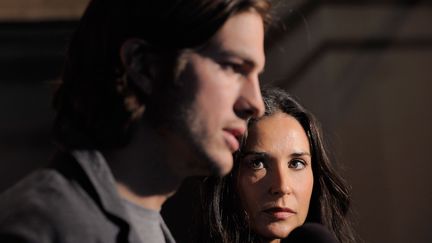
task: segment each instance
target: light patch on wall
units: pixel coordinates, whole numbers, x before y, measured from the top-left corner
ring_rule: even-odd
[[[89,1],[90,0],[67,0],[63,1],[51,0],[0,0],[0,21],[5,22],[41,21],[60,20],[71,20],[78,19],[82,14]]]

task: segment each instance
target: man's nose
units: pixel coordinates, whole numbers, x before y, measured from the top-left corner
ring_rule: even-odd
[[[237,116],[243,119],[248,119],[252,117],[256,118],[264,115],[265,108],[261,93],[259,82],[257,78],[253,80],[247,80],[242,89],[239,98],[234,106],[234,110]]]

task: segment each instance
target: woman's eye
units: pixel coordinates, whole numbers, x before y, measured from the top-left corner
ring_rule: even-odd
[[[302,160],[298,159],[294,159],[289,162],[289,168],[292,168],[297,170],[304,169],[306,166],[306,162]]]
[[[255,159],[248,161],[248,163],[249,167],[255,170],[259,170],[264,168],[265,166],[264,167],[264,162],[260,159]]]

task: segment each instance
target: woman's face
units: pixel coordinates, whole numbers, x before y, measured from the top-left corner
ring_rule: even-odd
[[[296,119],[284,113],[278,112],[270,116],[263,118],[249,128],[249,133],[244,151],[244,155],[240,161],[237,182],[237,188],[243,206],[249,216],[251,228],[259,235],[270,241],[276,239],[285,238],[295,228],[303,224],[307,215],[313,187],[312,163],[308,139],[304,130]]]

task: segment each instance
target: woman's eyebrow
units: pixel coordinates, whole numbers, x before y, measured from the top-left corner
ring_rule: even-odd
[[[311,154],[308,152],[295,152],[291,154],[291,156],[296,157],[308,156],[311,157]]]
[[[262,157],[269,157],[267,153],[265,152],[254,151],[250,150],[252,151],[247,151],[241,152],[241,156],[240,157],[242,158],[250,155]]]

